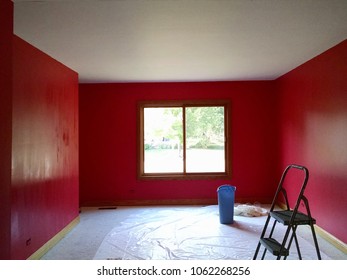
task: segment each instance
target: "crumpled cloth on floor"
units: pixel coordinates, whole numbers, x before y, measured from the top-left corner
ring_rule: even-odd
[[[234,207],[234,215],[236,216],[255,217],[263,216],[268,214],[268,212],[266,209],[259,206],[252,205],[248,204],[240,204]]]

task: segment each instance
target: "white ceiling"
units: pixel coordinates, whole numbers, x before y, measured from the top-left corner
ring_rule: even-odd
[[[194,81],[249,80],[275,79],[347,38],[347,0],[341,0],[35,0],[14,0],[15,6],[14,33],[79,73],[80,82],[124,82],[147,81]]]

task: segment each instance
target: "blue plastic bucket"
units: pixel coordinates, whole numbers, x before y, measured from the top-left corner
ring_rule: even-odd
[[[221,224],[232,224],[234,221],[234,204],[236,187],[234,186],[226,185],[222,185],[217,189],[218,197],[219,215]]]

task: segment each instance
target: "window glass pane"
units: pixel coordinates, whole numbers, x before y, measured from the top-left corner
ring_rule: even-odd
[[[190,173],[207,172],[225,172],[225,152],[224,117],[224,106],[212,106],[210,107],[187,107],[185,113],[186,111],[186,172]]]
[[[182,112],[182,108],[175,108],[144,108],[144,173],[168,173],[183,172],[183,162],[182,141],[183,133]]]

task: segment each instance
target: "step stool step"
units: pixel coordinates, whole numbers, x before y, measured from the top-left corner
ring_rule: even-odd
[[[289,225],[293,212],[294,211],[289,210],[285,210],[283,211],[274,211],[270,212],[271,217],[272,217],[279,222],[285,225]],[[313,218],[311,218],[307,215],[300,212],[297,212],[295,218],[293,222],[293,225],[309,225],[317,223],[315,222],[317,221]]]
[[[287,256],[289,255],[289,251],[285,248],[282,248],[282,251],[281,248],[281,244],[276,240],[272,238],[261,238],[260,241],[262,245],[274,255],[277,256]]]

